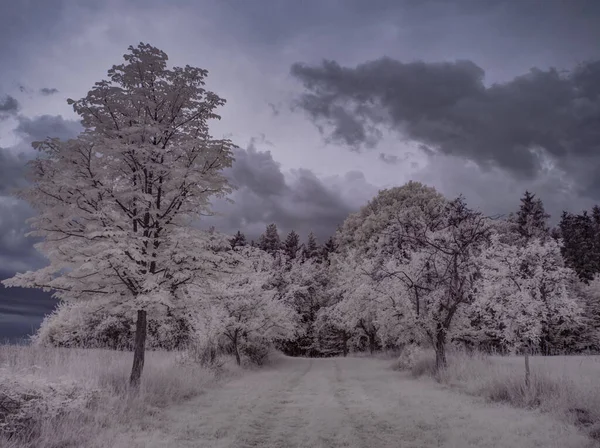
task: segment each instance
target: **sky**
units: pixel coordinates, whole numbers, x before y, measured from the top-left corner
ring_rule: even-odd
[[[212,136],[231,138],[238,146],[235,165],[226,173],[238,189],[231,197],[236,203],[216,202],[213,207],[220,214],[201,223],[232,234],[240,228],[252,240],[271,222],[277,223],[282,236],[294,228],[304,238],[312,230],[323,242],[350,213],[357,210],[381,189],[399,186],[410,180],[422,181],[451,198],[462,193],[470,206],[495,215],[513,211],[526,188],[542,198],[555,223],[563,210],[578,212],[600,202],[600,78],[600,3],[595,0],[261,0],[127,0],[90,1],[86,0],[0,0],[0,271],[0,279],[46,264],[27,236],[26,220],[34,212],[11,192],[26,185],[24,162],[36,156],[30,142],[52,136],[68,139],[82,130],[67,98],[80,99],[115,64],[120,64],[128,46],[146,42],[166,52],[173,66],[190,65],[208,69],[207,87],[228,101],[219,112],[222,119],[211,126]],[[54,304],[44,294],[28,290],[0,288],[0,338],[30,333]]]

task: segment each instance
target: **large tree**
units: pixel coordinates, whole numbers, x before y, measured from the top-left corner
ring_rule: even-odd
[[[108,72],[108,80],[98,81],[83,99],[68,102],[80,116],[84,131],[76,138],[65,142],[54,138],[33,144],[42,154],[32,162],[32,185],[19,194],[39,212],[32,220],[33,234],[44,238],[37,248],[48,257],[50,264],[41,270],[18,275],[4,282],[6,286],[20,286],[52,289],[57,297],[68,300],[92,300],[137,311],[134,359],[129,383],[135,388],[139,385],[143,368],[148,313],[158,308],[185,308],[192,298],[187,289],[190,284],[201,282],[208,265],[205,258],[213,255],[208,249],[214,245],[227,247],[228,241],[190,227],[191,219],[210,212],[210,197],[226,195],[231,189],[221,171],[232,164],[234,145],[228,140],[216,140],[209,135],[208,126],[211,119],[220,118],[214,111],[226,101],[204,88],[207,71],[190,66],[167,68],[168,56],[162,51],[142,42],[136,47],[131,46],[123,64],[113,66]]]
[[[475,308],[479,308],[481,316],[489,320],[502,322],[502,326],[490,325],[513,351],[524,350],[526,366],[526,381],[529,386],[529,372],[528,355],[533,346],[539,344],[547,327],[552,326],[556,332],[560,332],[561,326],[570,327],[581,318],[581,310],[576,300],[570,296],[567,287],[572,271],[564,266],[558,243],[552,239],[544,240],[534,237],[525,245],[518,246],[502,242],[498,234],[492,236],[492,244],[484,251],[479,259],[482,268],[479,287]]]
[[[488,244],[491,230],[490,220],[477,211],[468,208],[463,198],[460,197],[443,205],[443,203],[423,214],[404,229],[397,232],[397,237],[401,246],[406,243],[414,245],[408,261],[395,260],[396,266],[391,263],[382,273],[383,278],[389,275],[395,277],[404,288],[410,300],[409,317],[416,320],[416,327],[423,331],[435,349],[437,370],[446,367],[446,356],[445,347],[451,330],[457,318],[465,314],[469,306],[473,304],[476,294],[479,273],[478,256]]]

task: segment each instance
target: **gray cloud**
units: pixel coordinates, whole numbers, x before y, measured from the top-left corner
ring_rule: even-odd
[[[33,246],[39,239],[28,237],[25,235],[31,230],[26,220],[34,215],[34,212],[25,201],[9,199],[0,197],[0,270],[13,272],[29,270],[40,267],[46,264],[46,260]]]
[[[55,94],[59,92],[58,89],[54,88],[41,88],[40,91],[41,94],[45,96],[49,96]]]
[[[16,153],[0,147],[0,196],[12,194],[14,190],[22,187],[26,185],[26,181],[24,177],[25,173],[25,165],[29,157],[23,153]]]
[[[214,209],[221,215],[205,219],[205,225],[214,225],[219,229],[227,233],[233,233],[239,229],[255,240],[264,230],[268,223],[275,222],[283,235],[293,229],[300,233],[303,238],[312,230],[322,242],[333,234],[337,226],[342,223],[349,213],[358,209],[378,190],[367,182],[361,172],[354,171],[342,176],[327,178],[319,178],[312,171],[305,169],[292,170],[287,176],[282,172],[280,164],[275,161],[270,151],[261,151],[256,149],[254,140],[246,149],[237,149],[235,153],[236,160],[231,168],[226,173],[232,184],[238,187],[232,196],[236,204],[229,204],[224,201],[216,201]]]
[[[426,166],[414,172],[412,179],[434,186],[449,199],[463,193],[469,206],[479,209],[489,215],[507,214],[518,209],[520,199],[526,190],[534,193],[543,200],[546,210],[551,215],[550,224],[554,225],[558,224],[562,210],[578,213],[585,209],[589,211],[596,202],[592,199],[578,196],[573,192],[573,187],[563,180],[564,173],[551,166],[546,166],[536,178],[519,180],[509,178],[505,170],[497,168],[483,169],[475,164],[456,157],[445,155],[438,155],[430,158]]]
[[[456,42],[473,47],[473,37],[477,38],[477,47],[482,47],[483,52],[503,52],[508,46],[513,47],[518,40],[526,50],[550,48],[558,57],[595,52],[600,32],[597,21],[600,16],[600,6],[595,0],[546,0],[542,2],[506,0],[373,0],[307,0],[300,3],[291,2],[283,8],[278,0],[266,0],[255,2],[225,0],[218,2],[218,18],[233,24],[233,32],[240,34],[247,41],[272,47],[276,44],[285,44],[298,35],[328,37],[323,40],[336,39],[343,45],[355,37],[361,43],[373,36],[372,29],[390,25],[399,27],[398,46],[402,45],[401,39],[406,36],[410,39],[409,45],[421,53],[434,40]],[[312,54],[320,52],[316,47]]]
[[[39,267],[46,263],[45,258],[34,249],[33,244],[38,240],[24,236],[29,230],[26,220],[33,215],[33,211],[26,202],[10,197],[16,190],[27,186],[26,173],[26,162],[36,156],[36,152],[26,150],[27,144],[35,140],[44,140],[47,136],[67,139],[76,136],[82,128],[78,122],[71,120],[66,120],[59,116],[42,115],[32,118],[17,116],[18,124],[15,132],[25,140],[12,148],[0,148],[0,270],[13,272],[27,270]]]
[[[83,129],[79,121],[65,119],[60,115],[43,115],[32,118],[28,118],[22,116],[18,117],[19,122],[15,132],[21,136],[24,140],[29,141],[43,140],[49,137],[57,137],[63,140],[76,137]]]
[[[420,142],[438,153],[463,157],[484,166],[499,166],[522,178],[533,178],[538,174],[548,155],[571,173],[578,166],[577,157],[596,170],[600,167],[600,129],[597,125],[600,120],[600,62],[588,62],[566,74],[553,69],[545,70],[533,69],[527,74],[502,84],[484,85],[484,70],[470,61],[430,63],[422,62],[404,63],[387,57],[351,68],[343,67],[333,61],[326,61],[317,66],[294,64],[291,73],[303,83],[306,91],[297,102],[320,127],[324,123],[333,129],[328,137],[354,148],[373,146],[379,137],[377,130],[381,127],[392,129],[408,140]],[[593,183],[596,177],[591,172],[589,177],[580,180],[579,194],[599,194],[600,186]]]
[[[18,102],[13,96],[7,95],[4,99],[0,99],[0,121],[15,115],[18,111],[20,106]]]
[[[48,314],[55,308],[57,301],[51,297],[51,293],[40,291],[42,290],[19,288],[5,288],[0,282],[0,342],[4,342],[4,340],[15,341],[33,334],[36,332],[43,319],[44,315]],[[15,272],[4,272],[0,270],[0,281],[11,277]]]

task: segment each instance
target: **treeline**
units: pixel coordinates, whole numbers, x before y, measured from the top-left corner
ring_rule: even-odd
[[[563,266],[572,270],[577,275],[569,279],[566,285],[570,294],[577,299],[581,313],[567,322],[562,316],[554,325],[549,318],[541,323],[543,328],[538,342],[531,349],[536,352],[546,354],[592,352],[600,352],[600,292],[594,280],[600,271],[600,207],[595,206],[590,213],[584,210],[580,215],[564,212],[558,225],[553,228],[549,225],[550,216],[545,210],[543,201],[527,190],[520,200],[520,206],[513,213],[495,220],[503,227],[511,245],[523,245],[535,239],[543,243],[551,239],[559,243]],[[300,236],[293,229],[282,241],[275,223],[269,224],[257,241],[248,243],[241,230],[230,240],[232,247],[250,245],[265,251],[275,258],[285,260],[280,266],[289,272],[302,269],[302,264],[308,260],[325,265],[320,273],[327,272],[325,277],[316,282],[295,300],[297,312],[301,315],[303,328],[298,337],[292,340],[279,342],[279,347],[287,354],[295,356],[327,356],[345,354],[350,350],[378,350],[399,345],[381,335],[381,326],[376,318],[363,317],[356,320],[354,327],[345,329],[331,323],[333,319],[344,320],[347,316],[328,316],[323,310],[344,299],[339,287],[339,262],[334,268],[330,268],[330,257],[343,255],[348,250],[339,250],[337,240],[344,246],[352,245],[354,229],[347,224],[356,218],[356,214],[346,222],[346,232],[340,227],[334,237],[330,237],[324,245],[320,246],[312,232],[304,243],[300,243]],[[502,321],[495,325],[493,311],[488,322],[472,310],[467,326],[461,321],[462,328],[451,335],[450,342],[470,348],[476,347],[484,351],[505,353],[511,349],[502,335],[506,326]],[[381,194],[362,210],[377,210],[382,199]],[[287,284],[282,280],[278,286],[281,290],[291,287],[292,279]]]
[[[384,190],[341,224],[334,235],[321,244],[311,231],[303,242],[294,229],[282,238],[275,223],[268,224],[258,239],[250,242],[240,229],[214,251],[215,278],[210,288],[200,289],[202,308],[187,314],[160,308],[149,321],[149,348],[170,350],[182,348],[201,333],[203,343],[217,344],[221,350],[238,355],[251,348],[273,344],[288,355],[315,357],[346,355],[351,351],[373,351],[398,348],[407,344],[427,344],[435,348],[443,365],[447,343],[473,349],[502,353],[528,351],[546,354],[600,352],[600,207],[578,215],[563,213],[559,225],[552,229],[541,199],[526,191],[514,213],[494,220],[468,207],[463,197],[448,200],[434,189],[412,181],[404,186]],[[133,338],[134,314],[65,304],[45,320],[36,338],[40,342],[63,346],[104,346],[131,350]],[[228,253],[244,261],[227,262]]]

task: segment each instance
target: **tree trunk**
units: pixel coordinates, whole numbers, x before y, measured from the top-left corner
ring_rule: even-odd
[[[371,356],[374,352],[376,347],[376,337],[375,333],[370,333],[369,336],[369,346]]]
[[[234,352],[237,365],[240,366],[241,364],[241,359],[239,349],[238,341],[237,334],[233,341]]]
[[[143,370],[145,357],[145,346],[147,330],[147,314],[145,310],[138,310],[137,315],[135,339],[134,356],[133,364],[130,377],[130,387],[135,390],[139,389],[141,379],[141,375]]]
[[[529,348],[527,348],[525,352],[525,383],[527,388],[531,387],[530,386],[530,373],[529,354]]]
[[[439,371],[445,369],[447,365],[445,346],[446,339],[445,335],[445,331],[443,329],[439,329],[437,334],[435,343],[436,365],[436,371]]]

